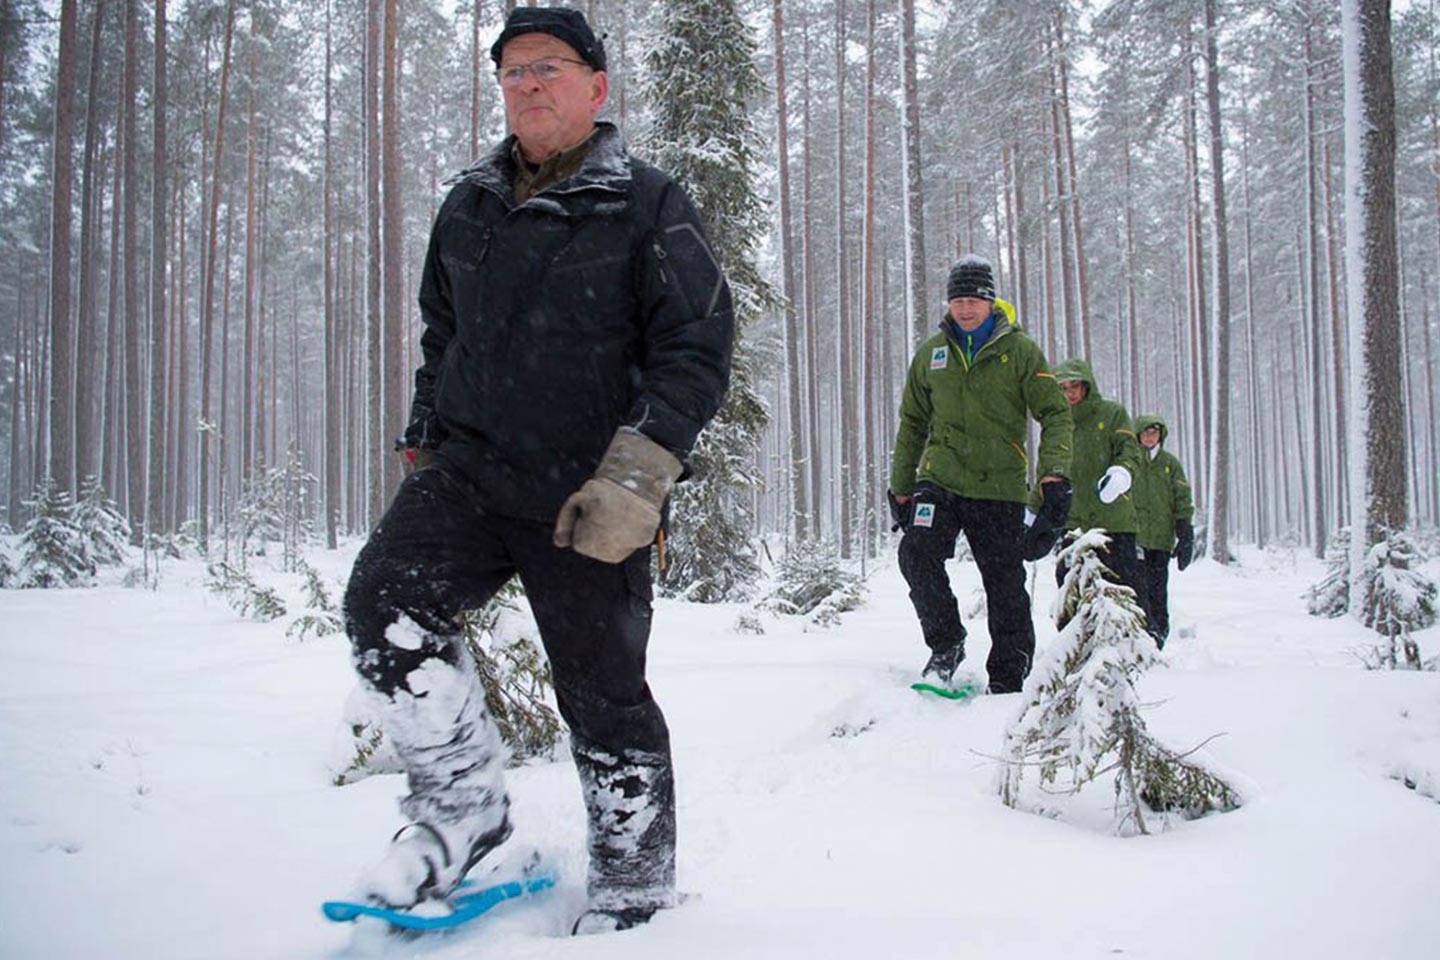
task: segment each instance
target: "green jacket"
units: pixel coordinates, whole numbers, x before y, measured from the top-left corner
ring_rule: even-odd
[[[1054,374],[1056,381],[1081,380],[1089,386],[1087,396],[1071,408],[1074,422],[1074,454],[1070,478],[1073,485],[1073,498],[1067,522],[1068,529],[1102,529],[1117,533],[1134,533],[1138,531],[1133,489],[1108,505],[1100,501],[1096,488],[1100,479],[1110,466],[1123,466],[1131,472],[1133,482],[1140,468],[1141,452],[1129,415],[1121,403],[1103,398],[1098,390],[1089,362],[1079,358],[1070,358],[1057,365]]]
[[[1072,426],[1070,410],[1038,345],[1017,325],[1010,303],[996,299],[999,315],[993,334],[970,362],[942,330],[921,344],[909,368],[900,406],[900,422],[892,458],[890,489],[898,494],[910,494],[920,481],[930,481],[960,496],[977,499],[1024,502],[1028,495],[1026,442],[1027,414],[1038,420],[1041,430],[1036,476],[1070,476]]]
[[[1160,429],[1160,442],[1152,451],[1141,447],[1141,467],[1136,475],[1132,492],[1135,498],[1139,530],[1137,540],[1143,549],[1173,552],[1176,543],[1175,526],[1177,521],[1191,522],[1194,511],[1192,493],[1185,472],[1178,459],[1162,448],[1169,431],[1163,419],[1153,415],[1136,416],[1134,427],[1137,436],[1150,425]]]

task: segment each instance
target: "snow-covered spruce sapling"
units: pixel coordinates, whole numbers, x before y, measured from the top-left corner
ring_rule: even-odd
[[[1116,830],[1148,833],[1146,811],[1175,811],[1188,818],[1239,807],[1241,800],[1232,788],[1212,772],[1159,744],[1147,731],[1135,682],[1158,659],[1132,589],[1113,582],[1098,553],[1109,542],[1102,532],[1087,530],[1068,544],[1060,555],[1069,568],[1053,613],[1068,621],[1026,682],[1021,709],[1007,728],[997,785],[1002,801],[1015,808],[1028,807],[1021,790],[1025,775],[1032,771],[1047,792],[1072,795],[1103,775],[1114,774]]]
[[[1413,541],[1402,531],[1386,529],[1379,541],[1370,547],[1365,556],[1362,588],[1363,606],[1359,617],[1383,639],[1365,658],[1367,665],[1373,668],[1420,670],[1425,668],[1418,642],[1412,633],[1435,624],[1437,616],[1437,583],[1418,570],[1418,556]]]
[[[565,732],[559,717],[546,701],[554,687],[550,669],[538,638],[538,627],[522,607],[523,588],[512,578],[483,609],[466,614],[462,620],[464,641],[476,664],[489,711],[512,755],[512,764],[534,757],[549,756]]]
[[[1350,527],[1345,527],[1336,531],[1326,550],[1324,561],[1326,566],[1326,571],[1322,579],[1310,587],[1306,593],[1307,609],[1311,615],[1335,619],[1348,613],[1350,598],[1349,570],[1350,562]]]
[[[120,512],[116,504],[106,496],[101,484],[96,478],[87,478],[81,485],[79,498],[70,511],[72,522],[80,537],[82,548],[94,566],[113,566],[122,564],[126,560],[132,533],[129,522]]]
[[[206,567],[210,578],[207,585],[211,591],[223,595],[239,616],[262,622],[272,621],[285,615],[286,609],[283,601],[273,588],[261,586],[244,570],[222,560]]]
[[[40,480],[31,498],[24,501],[30,516],[18,540],[19,561],[14,582],[22,588],[51,588],[73,586],[89,580],[96,570],[82,537],[73,522],[69,493],[58,489],[48,476]]]
[[[322,637],[343,632],[343,623],[328,590],[316,569],[302,559],[297,561],[298,570],[305,576],[304,590],[307,610],[293,620],[287,630],[287,637],[303,642],[309,636]]]
[[[757,609],[783,615],[804,615],[819,625],[828,626],[838,622],[840,614],[858,608],[863,600],[864,588],[863,581],[844,567],[833,544],[816,541],[795,541],[788,546],[779,564],[773,587],[757,605]]]

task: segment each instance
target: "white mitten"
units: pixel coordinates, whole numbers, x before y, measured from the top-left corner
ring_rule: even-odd
[[[1097,493],[1102,503],[1111,504],[1130,489],[1132,484],[1132,475],[1127,468],[1118,465],[1110,467],[1100,479],[1097,485]]]

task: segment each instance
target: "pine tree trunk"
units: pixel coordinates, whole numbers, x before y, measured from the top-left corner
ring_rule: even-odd
[[[1354,501],[1351,561],[1352,609],[1362,582],[1359,576],[1366,549],[1383,538],[1387,530],[1402,530],[1407,522],[1405,407],[1401,369],[1402,354],[1395,217],[1395,108],[1388,0],[1343,0],[1343,33],[1347,71],[1345,79],[1346,154],[1347,290],[1352,327],[1351,344],[1353,396],[1361,399],[1351,420],[1353,458],[1351,488]]]
[[[1068,55],[1064,31],[1064,9],[1057,5],[1054,19],[1058,78],[1059,106],[1064,137],[1064,154],[1067,166],[1069,195],[1068,200],[1074,238],[1074,257],[1078,315],[1077,322],[1083,347],[1083,356],[1094,357],[1091,339],[1088,278],[1079,194],[1078,174],[1068,87]]]
[[[95,186],[96,154],[100,138],[99,86],[101,47],[106,0],[96,0],[93,16],[87,88],[87,107],[82,169],[82,186],[76,357],[77,362],[75,448],[77,483],[99,476],[100,387],[104,384],[99,361],[101,356],[96,299],[96,279],[99,251],[98,237],[100,230]]]
[[[788,413],[789,454],[788,487],[790,495],[789,515],[783,519],[782,530],[800,540],[809,539],[809,508],[804,442],[801,372],[801,350],[792,239],[793,235],[790,195],[788,113],[783,0],[772,0],[772,33],[774,48],[778,191],[780,221],[779,234],[786,355],[786,409]]]
[[[153,122],[151,233],[151,251],[149,407],[149,452],[146,520],[148,534],[167,533],[167,515],[164,509],[165,446],[167,422],[165,396],[167,361],[166,282],[167,238],[167,159],[166,0],[155,0],[154,78],[152,92]]]
[[[800,286],[803,296],[803,314],[801,318],[801,339],[805,345],[806,429],[808,438],[810,503],[814,505],[812,535],[818,540],[822,535],[825,499],[822,494],[826,456],[819,405],[819,338],[816,334],[817,314],[815,299],[815,269],[813,143],[811,120],[810,51],[808,40],[809,16],[802,16],[802,133],[803,139],[801,256],[802,274]]]
[[[837,3],[835,11],[836,137],[836,286],[838,297],[836,344],[841,428],[839,494],[839,537],[841,558],[850,559],[853,538],[857,449],[855,442],[855,411],[854,324],[850,306],[850,280],[846,247],[846,216],[847,212],[845,148],[846,130],[845,76],[846,72],[845,50],[847,42],[845,23],[845,6]]]
[[[367,473],[367,527],[378,523],[386,505],[384,423],[383,418],[381,266],[381,221],[379,104],[381,21],[381,0],[367,0],[364,106],[366,203],[367,214],[366,391],[368,426]]]
[[[901,19],[900,50],[902,78],[902,142],[906,197],[904,226],[906,241],[906,292],[907,324],[912,344],[917,345],[926,338],[929,328],[928,293],[925,242],[923,169],[921,157],[921,142],[917,51],[915,31],[915,0],[901,0]]]
[[[1320,308],[1319,244],[1318,234],[1319,226],[1316,142],[1319,135],[1316,130],[1315,103],[1316,67],[1312,35],[1312,11],[1310,0],[1306,0],[1304,11],[1305,21],[1303,47],[1305,66],[1305,106],[1306,224],[1305,246],[1306,262],[1306,297],[1309,309],[1306,324],[1310,334],[1310,376],[1311,414],[1315,432],[1312,456],[1312,469],[1315,481],[1312,507],[1314,528],[1314,556],[1323,559],[1328,539],[1324,458],[1320,438],[1325,421],[1322,408],[1323,370],[1321,352],[1322,324]]]
[[[862,474],[857,485],[861,503],[860,530],[863,541],[863,557],[872,556],[875,544],[873,526],[878,496],[876,481],[876,452],[873,408],[876,404],[874,387],[878,379],[877,362],[880,315],[875,302],[875,266],[876,120],[876,83],[877,65],[875,0],[867,0],[865,119],[864,220],[862,235],[862,303],[858,343],[863,353],[863,364],[860,385],[863,391],[857,402],[860,423],[854,424],[863,434]]]
[[[1214,371],[1214,388],[1211,396],[1213,421],[1209,461],[1210,479],[1208,484],[1210,499],[1208,549],[1210,557],[1220,563],[1229,563],[1230,437],[1229,414],[1232,386],[1230,382],[1230,302],[1228,225],[1224,176],[1224,156],[1215,0],[1205,0],[1206,47],[1206,97],[1208,105],[1212,192],[1214,254],[1212,261],[1214,284],[1214,310],[1212,323]]]
[[[134,542],[139,543],[147,526],[145,491],[147,444],[141,347],[144,319],[142,310],[139,270],[143,263],[138,241],[140,223],[137,145],[137,97],[139,64],[137,47],[138,13],[135,0],[125,0],[125,46],[124,247],[123,270],[125,345],[125,458],[127,466],[127,501]]]
[[[255,352],[257,336],[255,312],[255,290],[258,265],[257,230],[257,144],[255,90],[257,82],[255,48],[257,40],[255,33],[255,13],[252,9],[247,48],[246,145],[245,232],[243,279],[243,299],[242,364],[240,370],[239,452],[241,490],[250,483],[255,464],[255,438],[257,427],[255,388],[257,377]]]
[[[48,472],[58,493],[75,491],[75,338],[71,305],[71,251],[73,167],[73,109],[75,96],[78,10],[75,0],[62,0],[60,7],[59,43],[54,90],[49,265],[50,289],[49,304],[51,391],[48,398],[50,435]]]
[[[1335,431],[1335,452],[1332,470],[1336,504],[1339,508],[1338,522],[1343,525],[1349,522],[1348,512],[1347,419],[1348,403],[1345,318],[1342,303],[1343,294],[1339,286],[1340,255],[1335,218],[1335,203],[1332,192],[1330,137],[1322,136],[1326,266],[1330,315],[1331,368],[1333,372],[1332,389]]]
[[[400,458],[389,453],[390,444],[405,431],[409,397],[405,388],[404,344],[405,318],[402,181],[401,170],[400,65],[399,39],[400,31],[398,0],[386,0],[385,14],[382,160],[383,182],[382,237],[384,297],[384,356],[382,462],[385,467],[384,500],[388,501],[398,488],[402,477]]]
[[[336,550],[338,542],[337,530],[341,505],[341,445],[340,372],[337,368],[338,354],[337,320],[334,299],[334,225],[332,198],[332,16],[330,1],[325,2],[324,151],[322,196],[323,212],[323,280],[325,372],[324,377],[324,515],[327,549]],[[478,122],[478,105],[472,104],[472,157],[476,155],[476,126]],[[479,0],[474,0],[473,27],[475,33],[471,40],[478,46]]]

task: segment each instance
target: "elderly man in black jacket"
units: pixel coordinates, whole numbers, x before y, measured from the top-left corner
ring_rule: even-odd
[[[459,634],[457,615],[483,604],[518,573],[541,631],[589,815],[589,904],[575,932],[625,929],[674,902],[674,787],[667,725],[645,679],[645,657],[651,622],[650,550],[666,498],[700,430],[716,411],[728,383],[733,323],[730,292],[688,195],[660,170],[628,155],[614,126],[594,120],[609,91],[604,47],[581,14],[566,8],[514,9],[492,49],[512,134],[456,179],[435,220],[421,283],[423,364],[416,373],[411,421],[400,446],[415,465],[355,563],[344,606],[359,676],[382,697],[384,727],[408,771],[409,792],[400,805],[410,822],[362,883],[372,900],[399,908],[444,895],[510,833],[503,747]]]

